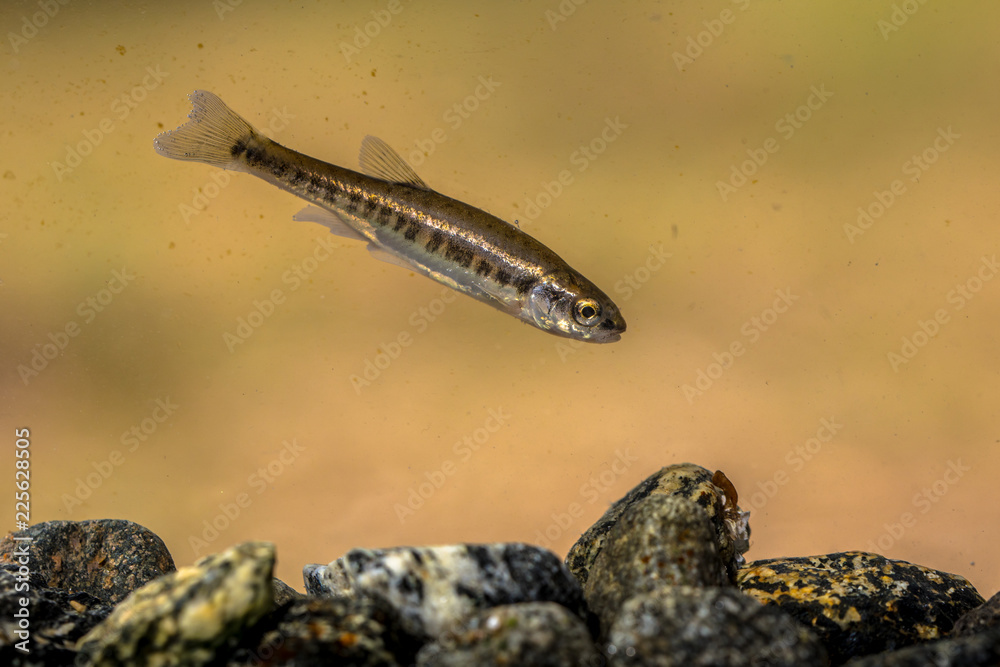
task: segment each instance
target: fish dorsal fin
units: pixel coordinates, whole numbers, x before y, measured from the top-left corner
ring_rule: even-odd
[[[403,184],[422,189],[430,189],[428,185],[419,177],[410,165],[405,162],[401,156],[382,140],[369,134],[363,140],[360,152],[360,164],[362,172],[369,176],[395,183]]]

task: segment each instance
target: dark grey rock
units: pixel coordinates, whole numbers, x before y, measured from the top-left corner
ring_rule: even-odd
[[[827,655],[819,639],[790,617],[776,608],[764,606],[733,588],[698,588],[682,586],[665,588],[635,597],[626,602],[611,629],[605,649],[611,667],[622,665],[667,667],[767,665],[797,667],[827,665]]]
[[[636,595],[651,592],[667,586],[730,586],[725,565],[720,557],[711,520],[701,505],[681,497],[665,495],[654,495],[626,509],[606,535],[603,546],[593,563],[584,590],[588,606],[599,618],[605,630],[610,626],[623,603]]]
[[[303,578],[307,594],[317,596],[327,596],[341,598],[355,598],[355,591],[352,581],[352,577],[346,567],[346,560],[342,557],[326,565],[316,564],[306,564],[303,569]]]
[[[956,621],[950,636],[955,637],[969,636],[992,629],[1000,629],[1000,593],[997,593],[982,605],[967,612]]]
[[[33,525],[27,529],[7,536],[0,540],[0,563],[15,563],[17,544],[13,537],[32,537],[28,549],[31,569],[41,576],[48,588],[61,589],[71,593],[86,592],[113,606],[148,582],[175,570],[173,559],[161,539],[143,526],[129,521],[105,519],[88,521],[51,521]]]
[[[713,474],[706,469],[689,463],[666,466],[649,477],[612,505],[599,520],[584,533],[569,551],[566,560],[567,568],[585,585],[592,566],[603,547],[607,535],[624,512],[631,507],[642,503],[651,496],[662,495],[687,499],[704,508],[711,522],[718,551],[730,579],[734,583],[737,570],[745,562],[742,555],[749,547],[748,513],[739,511],[736,489],[720,470]]]
[[[982,633],[919,644],[895,651],[857,658],[845,663],[845,667],[995,667],[1000,664],[1000,629],[992,629]]]
[[[350,667],[390,667],[413,664],[419,644],[399,630],[399,620],[396,612],[383,601],[365,598],[343,599],[300,597],[280,607],[244,635],[240,645],[227,663],[227,667],[259,667],[263,665],[281,665],[285,667],[320,667],[331,665]]]
[[[194,566],[182,569],[153,581],[135,592],[115,608],[111,615],[80,640],[78,647],[81,655],[93,665],[106,666],[124,665],[201,666],[217,660],[217,651],[225,653],[234,646],[239,635],[273,609],[272,573],[275,555],[273,543],[248,542],[199,560]]]
[[[76,642],[91,629],[106,618],[111,611],[101,600],[87,593],[70,593],[45,587],[41,577],[21,574],[0,568],[0,665],[52,665],[60,667],[73,664],[76,654]],[[26,636],[19,624],[20,618],[26,618],[29,624]],[[21,652],[15,645],[26,639],[26,643],[21,645],[30,653]],[[22,599],[27,601],[26,605],[21,604]]]
[[[899,648],[944,637],[951,631],[956,620],[966,612],[982,604],[983,600],[970,583],[962,577],[864,552],[845,552],[819,556],[763,560],[748,564],[739,574],[738,586],[743,591],[766,605],[775,605],[814,631],[823,642],[835,665],[850,658]]]
[[[476,612],[500,605],[522,602],[551,601],[562,604],[583,619],[586,613],[580,586],[554,554],[540,547],[518,543],[503,543],[484,545],[467,544],[431,547],[404,547],[372,550],[354,549],[328,566],[307,565],[304,575],[308,592],[312,595],[324,594],[341,597],[353,595],[381,598],[398,610],[406,631],[414,637],[433,638],[445,630],[456,626]]]
[[[437,641],[427,645],[418,653],[417,667],[463,667],[485,665],[503,665],[541,667],[600,666],[604,664],[583,621],[564,607],[553,602],[535,602],[499,606],[477,614],[463,624],[460,630],[445,633]]]
[[[276,578],[272,579],[272,589],[275,606],[280,606],[286,603],[303,597],[303,595],[284,582]]]

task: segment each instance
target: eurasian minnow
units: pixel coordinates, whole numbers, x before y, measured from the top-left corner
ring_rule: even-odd
[[[225,169],[250,173],[315,204],[299,212],[294,219],[319,222],[338,235],[366,241],[372,255],[431,278],[550,333],[589,342],[606,343],[618,341],[627,325],[613,300],[541,242],[508,223],[484,211],[433,191],[393,149],[373,135],[363,139],[360,156],[361,173],[327,163],[281,146],[256,130],[211,92],[199,90],[189,96],[193,106],[186,124],[155,137],[154,148],[159,154],[173,159],[197,161]]]

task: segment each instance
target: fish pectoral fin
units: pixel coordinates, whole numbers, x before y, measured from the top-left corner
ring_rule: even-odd
[[[369,176],[394,183],[402,184],[426,190],[430,190],[429,186],[419,177],[413,169],[401,156],[382,140],[372,135],[367,135],[362,142],[359,159],[362,172]]]
[[[293,217],[293,221],[302,221],[318,223],[328,228],[335,235],[350,239],[357,240],[368,241],[369,240],[348,224],[341,216],[336,213],[320,207],[314,206],[307,206],[296,213]]]

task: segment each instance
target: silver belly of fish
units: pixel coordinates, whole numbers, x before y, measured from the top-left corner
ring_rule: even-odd
[[[426,276],[551,333],[588,342],[605,343],[618,341],[627,326],[618,308],[608,296],[538,240],[493,215],[430,189],[405,161],[385,143],[371,135],[362,142],[359,173],[292,151],[266,138],[210,91],[196,91],[189,96],[193,106],[187,124],[157,136],[153,145],[159,154],[174,159],[196,161],[226,169],[251,173],[312,203],[294,218],[326,225],[334,234],[366,241],[372,255]]]

